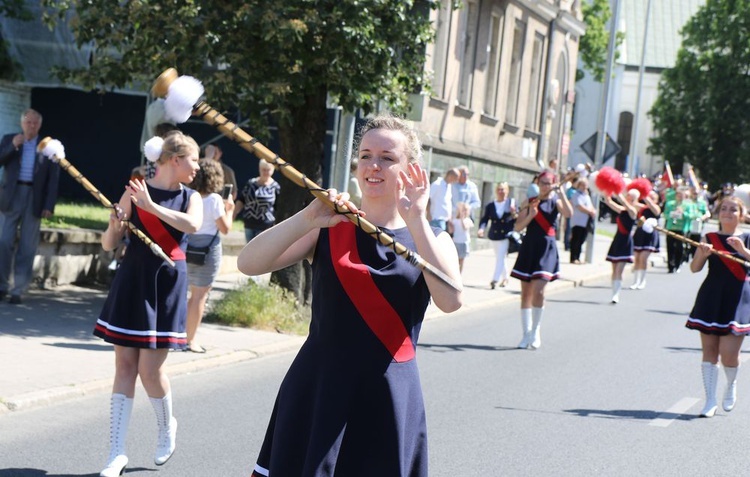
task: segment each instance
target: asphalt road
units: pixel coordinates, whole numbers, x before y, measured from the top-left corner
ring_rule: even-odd
[[[594,475],[637,476],[747,475],[744,447],[750,421],[750,376],[740,372],[738,405],[730,415],[720,411],[714,419],[695,418],[703,403],[699,334],[683,327],[703,274],[666,275],[663,265],[649,276],[647,289],[639,291],[623,290],[619,305],[610,305],[609,283],[579,288],[549,296],[542,334],[542,348],[536,351],[514,349],[521,336],[517,304],[430,320],[424,327],[418,352],[427,407],[431,476],[583,476]],[[174,378],[175,413],[179,422],[178,449],[170,462],[158,469],[152,461],[156,432],[154,414],[141,387],[138,391],[128,442],[130,461],[127,476],[248,476],[260,445],[278,385],[294,354],[288,353]],[[0,416],[0,477],[97,476],[107,455],[108,395],[99,394],[49,407]]]

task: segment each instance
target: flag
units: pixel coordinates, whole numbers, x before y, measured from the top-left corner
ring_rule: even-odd
[[[688,173],[688,177],[689,185],[696,191],[700,189],[700,185],[695,174],[694,170],[692,166],[689,166]]]
[[[665,167],[660,181],[664,184],[666,188],[674,188],[675,183],[671,168],[668,161],[664,161]]]

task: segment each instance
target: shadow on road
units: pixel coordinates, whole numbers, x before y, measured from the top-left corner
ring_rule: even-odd
[[[430,351],[437,352],[460,351],[476,350],[487,351],[502,351],[517,350],[517,347],[497,346],[487,346],[471,344],[441,344],[419,343],[417,348],[423,348]]]

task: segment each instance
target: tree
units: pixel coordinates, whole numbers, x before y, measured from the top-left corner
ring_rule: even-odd
[[[22,79],[22,65],[11,57],[8,49],[8,44],[4,39],[0,30],[0,79],[11,81],[18,81]],[[0,16],[17,19],[23,21],[29,21],[34,18],[26,6],[24,0],[0,0]]]
[[[693,164],[701,176],[714,186],[723,182],[750,182],[750,66],[750,3],[742,0],[708,0],[681,30],[682,46],[678,53],[674,68],[664,71],[660,80],[658,97],[649,113],[654,123],[655,136],[651,141],[649,152],[662,157],[679,170],[685,161]]]
[[[252,134],[263,138],[269,112],[278,129],[281,156],[314,181],[320,183],[326,124],[326,105],[329,100],[349,111],[370,111],[378,100],[385,101],[393,112],[402,113],[408,109],[408,94],[421,91],[427,86],[424,71],[424,48],[433,35],[428,13],[439,2],[432,0],[202,0],[175,0],[114,2],[110,0],[44,0],[48,7],[56,7],[61,15],[73,6],[78,14],[71,26],[79,45],[94,45],[90,68],[76,71],[61,70],[57,72],[61,79],[90,89],[142,84],[145,90],[163,69],[173,66],[181,73],[198,77],[205,85],[207,102],[218,108],[239,110],[251,120]],[[279,219],[285,219],[300,210],[312,198],[307,192],[285,180],[278,210]],[[303,284],[301,265],[274,274],[272,279],[301,297]]]
[[[582,9],[583,19],[586,25],[586,33],[580,38],[579,49],[579,54],[585,70],[589,71],[597,82],[603,82],[606,71],[606,65],[609,37],[609,29],[607,25],[612,15],[608,0],[582,1]],[[576,82],[584,78],[584,70],[577,69]],[[618,45],[623,41],[624,35],[619,31],[616,41]]]

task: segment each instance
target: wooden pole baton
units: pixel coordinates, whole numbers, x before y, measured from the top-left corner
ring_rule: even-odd
[[[278,167],[281,173],[295,184],[307,190],[337,212],[344,215],[357,226],[383,245],[392,249],[396,254],[401,256],[414,266],[430,273],[453,288],[460,291],[462,287],[446,274],[425,260],[415,252],[396,241],[373,224],[345,207],[339,207],[328,199],[327,191],[296,169],[290,164],[271,151],[256,139],[202,100],[193,107],[194,112],[210,125],[215,127],[226,136],[239,144],[242,148],[263,160]],[[171,82],[177,78],[177,72],[171,68],[161,74],[152,88],[152,93],[157,96],[165,96]]]
[[[700,243],[682,235],[666,229],[655,224],[654,229],[674,238],[685,243],[687,243],[695,247],[699,247]],[[746,267],[750,268],[750,262],[725,252],[711,248],[710,252],[721,257],[734,261]],[[638,226],[642,227],[646,219],[642,217],[638,219]]]
[[[59,164],[61,168],[67,172],[89,192],[103,205],[107,208],[114,209],[113,204],[84,176],[65,158],[60,158],[53,155],[50,159]],[[170,267],[174,268],[175,264],[159,245],[146,235],[131,222],[128,220],[124,221],[132,233],[140,239],[149,247],[152,252],[166,262]],[[41,152],[53,138],[46,137],[38,143],[37,150]]]

